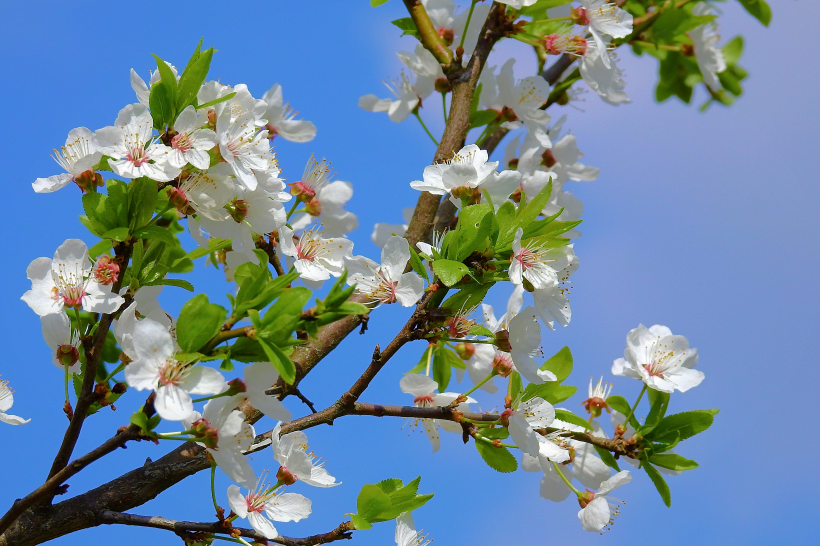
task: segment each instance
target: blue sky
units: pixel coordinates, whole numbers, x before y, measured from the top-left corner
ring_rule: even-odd
[[[818,304],[818,176],[810,158],[818,156],[816,90],[819,82],[817,58],[807,53],[820,9],[816,2],[773,0],[774,22],[766,30],[730,1],[720,22],[724,40],[743,33],[747,45],[741,64],[750,71],[743,97],[731,108],[714,107],[705,114],[677,102],[653,103],[657,61],[620,54],[633,104],[613,108],[588,92],[578,109],[555,110],[554,118],[565,113],[588,163],[602,169],[599,181],[571,187],[585,204],[583,235],[575,247],[583,265],[574,278],[573,321],[567,329],[544,333],[544,349],[549,355],[568,344],[575,356],[574,384],[583,388],[590,376],[608,375],[612,360],[622,354],[626,332],[639,324],[665,324],[697,346],[706,380],[696,390],[673,396],[671,411],[716,407],[722,410],[711,430],[683,444],[679,452],[700,462],[700,468],[670,480],[673,504],[667,509],[642,473],[617,493],[628,502],[612,531],[602,537],[581,531],[574,503],[554,504],[539,497],[537,474],[500,475],[482,464],[473,448],[448,435],[435,456],[423,436],[394,420],[352,416],[307,432],[313,448],[343,485],[331,491],[293,487],[313,500],[314,513],[307,521],[278,526],[283,535],[300,536],[329,530],[353,510],[360,486],[394,476],[407,481],[422,474],[421,492],[436,492],[433,501],[415,513],[416,522],[440,544],[552,543],[633,544],[637,534],[662,538],[665,544],[811,542],[818,471],[809,460],[820,446],[809,422],[816,412]],[[18,297],[29,288],[24,269],[37,256],[49,256],[66,237],[94,241],[76,219],[82,208],[75,187],[50,195],[34,195],[29,183],[59,171],[48,155],[71,128],[110,126],[121,107],[135,100],[127,78],[131,67],[144,74],[153,67],[152,52],[183,66],[200,36],[217,49],[210,74],[230,84],[246,83],[257,97],[278,81],[288,101],[320,129],[314,142],[299,145],[277,140],[276,148],[285,177],[296,181],[310,153],[330,159],[340,179],[352,181],[356,192],[349,208],[358,214],[361,228],[352,235],[357,253],[378,256],[368,237],[373,222],[399,222],[402,208],[414,204],[417,193],[408,187],[432,158],[433,145],[411,119],[400,125],[356,107],[359,95],[385,93],[380,80],[399,74],[395,51],[413,49],[412,38],[400,39],[389,21],[404,16],[400,1],[373,10],[365,0],[311,3],[271,0],[226,4],[214,2],[133,7],[109,2],[64,3],[31,1],[4,7],[0,99],[6,105],[0,155],[7,204],[0,243],[5,358],[0,373],[16,390],[14,413],[33,418],[28,426],[2,428],[0,510],[42,483],[66,425],[61,409],[62,381],[41,338],[39,320]],[[303,383],[303,391],[321,408],[332,402],[365,367],[373,345],[388,342],[406,316],[403,309],[383,308],[366,336],[352,336]],[[208,520],[211,514],[207,477],[202,473],[133,512],[179,519]],[[172,446],[140,443],[108,457],[68,482],[74,495],[160,455]],[[402,349],[362,399],[375,403],[406,403],[397,381],[418,359],[423,346]],[[125,423],[141,398],[134,395],[88,421],[76,453],[91,449]],[[178,543],[172,534],[150,529],[94,528],[57,540],[63,546],[99,541]],[[218,271],[199,267],[192,279],[197,287],[219,296],[229,290]],[[525,76],[533,63],[528,50],[506,44],[490,58],[493,65],[519,54],[518,75]],[[355,536],[357,544],[392,544],[393,526],[385,522]],[[173,287],[163,294],[163,305],[175,313],[187,297]],[[634,400],[639,384],[618,377],[614,392]],[[254,467],[276,470],[269,451],[255,455]],[[434,133],[441,131],[437,105],[424,112]],[[286,404],[298,415],[306,408],[289,399]],[[581,395],[565,402],[578,411]]]

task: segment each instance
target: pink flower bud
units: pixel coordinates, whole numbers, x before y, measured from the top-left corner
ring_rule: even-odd
[[[111,257],[107,255],[103,255],[98,258],[93,269],[92,274],[94,278],[99,284],[106,285],[110,285],[114,283],[118,277],[120,269],[119,265],[115,263]]]
[[[282,465],[277,472],[276,475],[277,480],[281,482],[285,485],[291,485],[299,479],[295,475],[290,472],[285,465]]]

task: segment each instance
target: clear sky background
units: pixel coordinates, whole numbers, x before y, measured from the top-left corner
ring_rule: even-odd
[[[662,540],[667,545],[814,543],[818,479],[816,426],[818,371],[818,174],[818,62],[812,48],[820,7],[816,1],[771,0],[775,20],[767,30],[731,1],[720,20],[724,41],[743,33],[747,45],[740,64],[749,70],[744,96],[730,109],[714,106],[705,114],[673,100],[659,106],[653,101],[658,62],[621,53],[632,104],[614,108],[587,92],[579,109],[555,108],[553,117],[566,113],[588,164],[602,168],[599,181],[571,187],[585,204],[583,235],[575,247],[583,265],[574,278],[572,325],[543,335],[548,355],[569,344],[575,357],[574,382],[583,389],[565,405],[578,411],[589,376],[609,375],[611,361],[622,354],[626,332],[639,324],[665,324],[697,346],[706,380],[696,390],[673,396],[670,411],[716,407],[722,409],[711,430],[685,443],[679,452],[700,462],[700,468],[669,480],[673,502],[667,509],[642,472],[617,494],[628,502],[612,531],[602,537],[581,531],[574,502],[555,504],[538,497],[539,474],[498,475],[455,436],[445,435],[441,451],[432,456],[427,440],[395,419],[350,417],[307,431],[312,447],[343,485],[335,489],[291,488],[312,498],[314,514],[304,522],[277,525],[282,535],[301,536],[331,530],[354,508],[360,486],[394,476],[408,481],[421,473],[421,492],[435,492],[437,497],[413,515],[438,544],[633,544],[638,540]],[[297,181],[311,152],[331,159],[339,179],[354,182],[355,194],[349,208],[359,215],[361,228],[352,235],[358,253],[379,257],[369,238],[373,222],[400,222],[402,207],[414,205],[417,193],[408,186],[431,160],[435,148],[413,119],[400,125],[356,107],[359,95],[386,93],[380,81],[401,71],[394,52],[415,47],[412,38],[401,38],[389,21],[406,16],[398,0],[373,10],[366,0],[307,2],[271,0],[222,3],[15,2],[4,6],[0,98],[4,108],[0,164],[6,203],[0,240],[4,352],[0,373],[16,389],[14,413],[33,419],[26,427],[0,426],[0,512],[43,482],[66,426],[61,403],[62,380],[41,337],[39,320],[18,297],[29,287],[24,270],[33,258],[50,255],[66,237],[95,241],[75,218],[82,210],[75,186],[51,195],[34,195],[31,181],[60,171],[48,155],[76,125],[95,129],[112,124],[120,108],[136,100],[129,84],[130,67],[145,75],[154,66],[151,52],[183,67],[200,36],[217,49],[210,75],[230,84],[245,83],[258,98],[274,83],[282,83],[286,99],[319,127],[316,141],[300,145],[275,141],[284,176]],[[353,335],[304,382],[301,389],[321,408],[331,403],[365,368],[374,344],[388,342],[406,316],[404,309],[382,308],[366,336]],[[207,473],[201,473],[132,512],[176,519],[211,520]],[[176,447],[142,442],[113,454],[69,481],[75,495]],[[152,529],[100,527],[58,539],[55,544],[179,544],[171,533]],[[403,348],[362,398],[376,403],[410,403],[397,387],[400,376],[418,361],[423,345]],[[125,423],[143,398],[134,393],[88,421],[75,454],[87,452]],[[534,63],[527,48],[506,43],[490,60],[498,66],[510,55],[520,55],[517,76],[528,76]],[[193,284],[217,296],[230,290],[217,270],[198,266]],[[358,545],[392,544],[394,525],[385,522],[354,536]],[[617,377],[614,392],[634,400],[640,387],[636,381]],[[176,313],[188,293],[167,287],[162,304]],[[423,111],[434,133],[442,130],[437,102]],[[268,450],[254,456],[254,468],[277,469]],[[290,398],[286,403],[298,417],[306,408]],[[220,479],[221,504],[228,480]]]

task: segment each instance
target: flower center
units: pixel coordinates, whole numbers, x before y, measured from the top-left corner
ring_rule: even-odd
[[[86,293],[83,286],[68,286],[62,293],[65,307],[76,309],[82,309],[82,300]]]
[[[168,360],[160,367],[159,374],[159,383],[164,386],[174,385],[175,386],[179,384],[184,377],[186,369],[183,365],[175,360]]]
[[[323,246],[319,240],[312,238],[308,233],[304,233],[300,238],[297,244],[296,243],[297,258],[310,261],[314,261],[319,256]]]
[[[126,157],[127,160],[132,163],[135,167],[139,167],[148,162],[150,158],[149,157],[144,147],[140,145],[132,147]]]
[[[426,394],[428,395],[418,396],[414,398],[414,404],[423,407],[428,407],[432,406],[433,402],[433,398],[432,394]]]
[[[104,285],[112,285],[117,278],[119,273],[119,265],[113,262],[113,261],[108,255],[103,255],[97,261],[92,272],[93,276],[98,283]]]
[[[171,144],[173,148],[183,153],[188,151],[192,149],[193,144],[190,137],[187,133],[180,133],[173,137]]]
[[[231,216],[237,223],[241,223],[247,216],[249,212],[249,205],[247,201],[239,199],[235,199],[229,203],[226,208]]]

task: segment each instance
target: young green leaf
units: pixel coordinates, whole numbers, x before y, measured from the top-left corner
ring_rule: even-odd
[[[139,228],[144,226],[151,220],[156,204],[158,195],[156,181],[143,177],[135,179],[129,184],[128,201],[128,224],[129,230],[132,234]]]
[[[177,91],[177,86],[178,86],[176,77],[168,64],[155,54],[152,54],[157,63],[157,67],[161,77],[161,81],[166,87],[168,91],[171,104],[175,105],[178,92]]]
[[[664,443],[672,437],[675,433],[679,433],[681,441],[691,437],[709,428],[712,424],[714,420],[714,416],[720,410],[714,409],[709,410],[697,410],[680,413],[664,417],[647,437],[653,441]]]
[[[268,342],[260,338],[256,339],[261,346],[270,361],[277,370],[282,378],[288,384],[294,383],[296,370],[293,362],[277,345]]]
[[[191,299],[182,307],[176,327],[177,341],[182,352],[196,352],[218,333],[227,316],[227,310],[220,306],[209,302],[207,295],[199,294]]]
[[[371,484],[367,484],[362,487],[357,499],[357,515],[369,522],[376,518],[382,512],[390,509],[392,503],[390,497],[376,485]]]
[[[185,109],[188,105],[195,104],[198,91],[207,77],[212,57],[214,52],[213,47],[201,53],[196,60],[188,66],[181,76],[179,82],[179,88],[175,102],[176,112],[180,112]],[[175,121],[175,118],[169,121]]]
[[[175,107],[175,96],[173,96],[165,83],[161,81],[151,85],[149,100],[149,104],[154,124],[154,128],[162,133],[166,126],[174,121]]]
[[[444,354],[449,351],[447,349],[438,347],[434,352],[432,366],[432,377],[438,384],[439,391],[443,393],[449,383],[451,376],[451,367],[450,363]]]
[[[549,371],[555,374],[558,382],[561,382],[569,376],[573,368],[573,358],[570,349],[566,346],[565,346],[545,362],[540,368],[543,371]]]
[[[769,5],[763,0],[738,0],[745,9],[749,13],[760,21],[764,26],[768,27],[771,21],[772,14]]]
[[[593,446],[601,459],[608,467],[612,468],[618,472],[620,472],[620,469],[617,463],[617,461],[614,457],[611,452],[602,448],[597,446]]]
[[[437,260],[432,263],[433,270],[446,286],[450,287],[456,284],[467,274],[469,270],[467,266],[460,262],[449,260]]]
[[[587,420],[582,418],[567,410],[561,409],[555,409],[556,418],[565,422],[591,430],[591,425]]]
[[[667,507],[671,507],[671,494],[668,485],[660,473],[650,464],[644,463],[642,467],[650,478],[658,491]]]
[[[498,447],[480,440],[476,440],[475,445],[482,458],[490,467],[499,472],[506,473],[514,472],[518,468],[516,459],[506,447]]]
[[[698,463],[692,460],[687,459],[677,454],[671,453],[665,453],[663,454],[652,454],[649,458],[649,462],[657,466],[678,471],[684,471],[698,468]]]
[[[424,265],[417,252],[411,246],[409,248],[411,254],[410,263],[412,269],[429,283],[430,281],[427,271]]]
[[[628,401],[622,396],[618,395],[614,395],[607,398],[606,402],[609,407],[622,414],[624,419],[630,412],[631,407]],[[640,426],[634,414],[630,418],[630,424],[636,429]]]
[[[411,17],[406,17],[408,18],[403,18],[392,21],[392,25],[393,24],[403,31],[401,36],[410,35],[419,38],[419,32],[417,27],[415,23]]]

